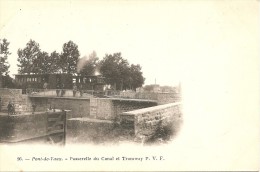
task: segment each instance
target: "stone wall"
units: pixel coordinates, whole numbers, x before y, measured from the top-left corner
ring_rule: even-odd
[[[113,103],[110,99],[98,98],[91,98],[90,101],[90,116],[91,118],[104,119],[113,119],[114,117],[114,112]]]
[[[90,101],[88,98],[84,99],[83,98],[79,99],[75,98],[48,98],[49,102],[48,102],[51,106],[55,106],[55,108],[62,109],[71,110],[67,112],[68,120],[69,118],[82,117],[89,117],[90,113]]]
[[[69,110],[67,113],[68,118],[83,117],[89,117],[90,113],[90,100],[87,98],[76,98],[56,97],[31,97],[31,101],[36,105],[36,111],[45,111],[51,107],[51,108],[60,109]]]
[[[90,114],[89,118],[72,118],[68,120],[67,125],[67,144],[74,143],[105,143],[109,142],[118,143],[120,139],[124,140],[129,137],[128,132],[124,132],[119,124],[119,114],[124,112],[147,107],[155,106],[158,104],[154,101],[139,100],[129,99],[120,99],[94,98],[90,100]]]
[[[120,97],[124,98],[139,99],[154,100],[158,102],[158,104],[165,104],[170,103],[177,102],[181,100],[181,98],[180,94],[176,93],[165,93],[147,92],[120,92]]]
[[[22,94],[22,90],[20,89],[14,89],[0,88],[1,106],[2,111],[7,112],[7,106],[9,102],[10,101],[14,103],[15,107],[15,108],[18,114],[18,106],[21,105],[21,112],[30,111],[32,111],[31,101],[27,95]]]
[[[114,98],[114,99],[101,98],[93,99],[95,98],[91,99],[90,100],[90,117],[100,119],[114,120],[117,119],[122,112],[130,111],[132,110],[144,108],[154,106],[155,106],[158,104],[154,101],[150,101],[134,99],[118,99]]]
[[[174,103],[156,106],[152,102],[141,100],[133,100],[129,99],[125,100],[113,99],[97,99],[90,103],[90,106],[96,106],[94,110],[92,109],[93,115],[89,115],[96,118],[73,118],[68,120],[67,125],[67,143],[108,143],[106,142],[118,143],[122,141],[139,142],[141,138],[151,138],[155,134],[159,127],[162,127],[170,125],[170,127],[180,125],[182,120],[181,107],[181,103]],[[136,108],[140,108],[141,109],[132,110]],[[145,108],[142,106],[149,106]]]
[[[139,109],[150,107],[156,106],[157,104],[157,102],[153,101],[140,100],[136,99],[115,99],[111,101],[113,102],[114,119],[115,118],[119,118],[121,113],[134,110]]]
[[[16,111],[18,111],[18,106],[21,105],[22,107],[22,112],[32,112],[32,105],[35,104],[37,112],[46,111],[51,107],[52,108],[70,110],[68,113],[68,118],[82,117],[86,117],[100,119],[104,119],[113,120],[117,119],[119,115],[123,112],[154,106],[158,105],[155,101],[135,99],[109,98],[84,98],[62,97],[54,97],[34,96],[28,97],[28,95],[22,93],[22,89],[0,89],[0,93],[2,100],[2,109],[7,112],[7,106],[9,101],[13,101],[16,107]]]
[[[170,123],[172,123],[173,127],[179,125],[180,121],[182,121],[181,104],[182,103],[169,103],[171,104],[160,105],[158,106],[141,109],[127,112],[125,112],[120,115],[121,123],[124,129],[131,131],[132,130],[136,137],[148,137],[148,138],[154,135],[159,127],[165,126],[169,124]]]
[[[9,102],[10,101],[11,101],[15,104],[15,108],[17,113],[25,112],[32,112],[32,104],[36,104],[36,111],[38,112],[47,111],[50,107],[58,109],[71,110],[67,113],[69,118],[74,117],[89,117],[90,113],[90,102],[89,98],[81,98],[53,97],[28,97],[28,95],[24,94],[22,94],[22,90],[20,89],[7,89],[3,88],[1,89],[0,90],[1,104],[2,110],[3,112],[7,112],[7,106]],[[21,112],[17,106],[21,105]]]
[[[177,102],[181,101],[181,95],[176,93],[157,93],[157,99],[156,99],[159,105],[161,105],[171,103]]]

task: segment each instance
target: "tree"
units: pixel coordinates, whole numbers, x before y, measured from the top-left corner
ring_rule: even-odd
[[[143,84],[145,79],[142,75],[141,66],[139,65],[133,65],[132,63],[131,67],[126,59],[122,58],[121,53],[114,53],[113,55],[109,54],[110,55],[106,54],[106,55],[100,62],[100,70],[104,77],[105,77],[108,84],[115,85],[116,89],[134,89],[134,91],[137,87],[141,87]]]
[[[8,56],[12,53],[9,52],[9,46],[10,42],[6,41],[8,40],[4,38],[2,41],[0,38],[0,74],[1,76],[5,75],[3,74],[8,75],[9,71],[9,68],[10,66],[7,60]]]
[[[12,53],[9,52],[9,46],[10,42],[6,41],[8,40],[4,38],[5,39],[0,39],[0,87],[11,88],[15,88],[14,79],[9,76],[9,69],[10,65],[7,60],[8,56]]]
[[[63,50],[60,57],[61,57],[60,60],[61,68],[63,73],[75,74],[77,71],[77,64],[80,54],[77,45],[71,41],[68,42],[63,45]]]
[[[51,63],[49,71],[51,72],[49,73],[56,73],[60,71],[61,71],[60,58],[60,54],[55,51],[51,53],[49,58],[50,58]]]
[[[50,56],[49,55],[48,53],[43,51],[44,52],[40,52],[39,58],[36,61],[38,68],[39,68],[38,73],[43,74],[51,74],[56,73],[58,72],[60,68],[59,63],[60,60],[59,55],[56,51],[52,52]]]
[[[96,75],[99,70],[99,58],[98,58],[96,53],[94,50],[89,56],[85,56],[78,61],[77,70],[77,72],[81,74],[82,75]]]
[[[131,88],[135,90],[136,88],[140,87],[144,84],[145,78],[144,79],[143,74],[141,70],[141,66],[138,64],[136,65],[132,64],[130,68],[130,82],[129,80]]]
[[[51,63],[52,65],[51,59],[48,54],[48,53],[43,51],[42,53],[41,51],[39,57],[37,61],[38,61],[39,72],[38,73],[44,74],[51,73],[50,68],[51,70]]]
[[[115,85],[115,89],[122,89],[125,87],[126,83],[126,78],[128,78],[129,68],[129,64],[127,60],[122,58],[121,55],[121,53],[114,53],[113,55],[109,54],[110,55],[106,54],[102,61],[100,63],[100,70],[104,77],[105,77],[108,84]]]
[[[2,87],[5,88],[15,88],[16,86],[13,78],[12,78],[8,75],[4,75],[6,76],[2,76]],[[1,89],[1,85],[0,83],[0,87]]]
[[[27,46],[23,49],[18,49],[18,62],[21,64],[18,64],[19,70],[18,68],[18,72],[22,74],[26,73],[30,74],[31,73],[40,73],[40,67],[41,69],[40,62],[41,61],[39,57],[41,54],[41,52],[39,44],[33,40],[31,40],[25,45]]]

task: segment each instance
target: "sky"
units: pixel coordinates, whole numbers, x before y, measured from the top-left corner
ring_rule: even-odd
[[[259,24],[257,20],[259,15],[258,6],[258,1],[212,1],[205,1],[201,0],[193,1],[90,1],[40,1],[34,1],[0,0],[0,38],[6,38],[10,43],[10,55],[8,60],[11,65],[10,74],[17,74],[17,49],[25,47],[27,42],[32,39],[39,43],[41,50],[50,53],[54,51],[61,52],[63,44],[71,40],[77,44],[82,57],[96,51],[97,55],[101,60],[107,54],[118,52],[132,64],[140,64],[145,78],[145,84],[175,85],[181,82],[202,85],[202,83],[223,86],[221,83],[230,82],[230,76],[238,81],[239,72],[246,75],[240,64],[251,68],[247,73],[256,73],[257,69],[252,67],[258,60],[258,41],[257,37]]]
[[[141,65],[144,76],[146,79],[145,84],[152,84],[156,83],[162,85],[173,85],[182,81],[184,75],[186,77],[192,73],[192,69],[197,70],[197,66],[202,65],[211,61],[218,64],[225,58],[218,58],[229,50],[231,45],[235,43],[232,37],[238,36],[234,33],[234,29],[246,29],[243,25],[250,22],[247,17],[238,9],[244,6],[244,1],[230,5],[224,1],[130,1],[29,1],[1,0],[1,32],[0,34],[1,38],[7,38],[10,43],[10,50],[12,54],[9,58],[11,74],[17,74],[17,52],[18,48],[24,48],[29,40],[32,39],[39,43],[41,50],[51,53],[53,51],[62,52],[62,44],[71,40],[78,45],[81,57],[88,55],[95,50],[100,60],[107,54],[118,52],[131,63]],[[253,7],[254,3],[250,3],[248,8]],[[228,35],[229,39],[225,40]]]
[[[1,12],[1,18],[5,18],[1,24],[1,38],[7,38],[10,43],[10,50],[12,54],[8,60],[11,64],[10,73],[13,74],[17,73],[17,52],[18,48],[24,48],[27,42],[32,39],[39,43],[42,50],[50,53],[55,50],[61,53],[62,45],[71,40],[79,46],[81,57],[89,54],[93,51],[97,52],[98,57],[103,58],[106,53],[110,53],[121,52],[123,57],[129,60],[130,63],[139,64],[143,67],[143,72],[146,79],[146,84],[151,84],[155,83],[155,79],[158,84],[166,84],[171,85],[177,83],[181,80],[180,76],[183,71],[185,60],[200,42],[194,43],[194,37],[203,37],[204,31],[198,29],[210,21],[210,16],[218,18],[216,8],[213,12],[208,8],[215,4],[206,4],[204,9],[196,9],[199,3],[193,4],[187,1],[181,3],[165,1],[167,2],[150,1],[150,3],[134,1],[133,2],[125,1],[100,1],[96,2],[70,1],[14,1],[0,1],[8,8],[2,8],[9,10]],[[208,12],[208,16],[204,14]]]

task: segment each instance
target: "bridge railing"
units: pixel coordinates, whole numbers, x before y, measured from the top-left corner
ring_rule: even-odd
[[[97,92],[93,90],[81,90],[63,89],[41,89],[30,88],[26,89],[26,94],[30,96],[39,96],[62,97],[82,97],[95,96],[96,94],[100,94],[104,95],[104,93],[102,92]]]
[[[106,96],[119,97],[120,95],[120,91],[116,90],[106,90],[105,93]]]

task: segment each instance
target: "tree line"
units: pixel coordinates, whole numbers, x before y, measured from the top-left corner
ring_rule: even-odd
[[[9,44],[11,43],[6,40],[8,39],[0,39],[0,87],[14,87],[14,82],[13,84],[12,79],[9,75],[9,71],[10,65],[7,60],[9,55],[11,55],[11,53],[9,51]]]
[[[78,49],[78,45],[71,41],[63,44],[62,51],[61,53],[54,51],[50,53],[40,50],[40,44],[33,40],[29,40],[29,41],[24,48],[19,48],[17,52],[18,56],[18,74],[44,74],[65,73],[75,75],[94,75],[101,74],[105,77],[106,83],[112,85],[115,89],[119,90],[126,89],[136,89],[137,87],[141,87],[144,83],[145,78],[143,77],[142,68],[139,64],[130,64],[127,59],[123,58],[121,53],[119,52],[111,54],[107,54],[100,60],[95,51],[93,51],[90,55],[80,58],[80,53]],[[8,75],[9,71],[10,64],[8,63],[7,58],[10,54],[8,47],[10,43],[5,39],[0,41],[1,45],[0,68],[1,75]]]

